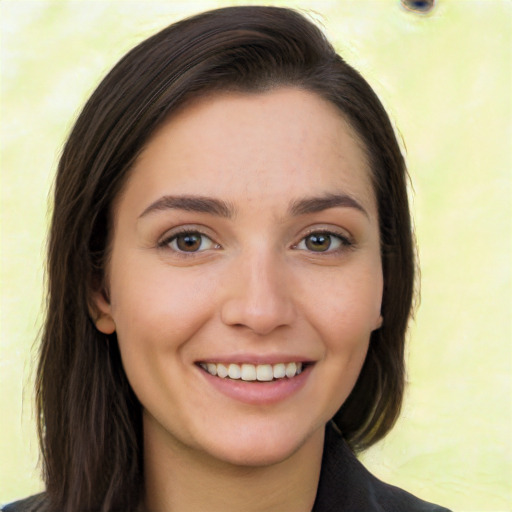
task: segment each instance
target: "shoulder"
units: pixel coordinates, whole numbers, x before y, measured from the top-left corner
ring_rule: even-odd
[[[368,512],[451,512],[447,509],[422,500],[403,490],[391,485],[386,484],[375,477],[359,462],[339,433],[330,424],[326,430],[326,435],[323,460],[317,496],[313,512],[337,512],[342,509],[351,512],[363,511]]]
[[[9,504],[3,505],[0,510],[2,512],[42,512],[46,511],[46,497],[45,493],[41,493]]]

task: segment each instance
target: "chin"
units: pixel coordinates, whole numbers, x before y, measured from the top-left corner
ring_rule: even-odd
[[[273,425],[269,424],[265,426],[260,425],[254,428],[240,425],[237,431],[225,436],[217,436],[208,443],[211,446],[207,450],[214,458],[235,466],[258,467],[274,465],[283,462],[299,450],[312,436],[315,431],[319,433],[320,429],[314,429],[314,432],[304,430],[296,431],[292,428],[285,428],[281,425]],[[321,431],[323,436],[323,427]]]

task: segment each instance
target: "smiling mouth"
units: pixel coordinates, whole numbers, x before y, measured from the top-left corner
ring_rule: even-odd
[[[206,363],[202,362],[197,364],[205,371],[214,376],[225,379],[263,382],[267,382],[284,379],[290,379],[300,374],[306,367],[306,363],[296,362],[272,364],[261,364],[257,365],[251,364],[237,364],[233,363],[229,364],[215,363]]]

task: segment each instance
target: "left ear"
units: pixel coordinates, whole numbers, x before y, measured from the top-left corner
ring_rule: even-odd
[[[115,322],[112,316],[111,305],[105,290],[101,289],[102,290],[97,290],[91,293],[91,304],[89,307],[89,313],[98,331],[108,335],[115,333],[116,327]]]

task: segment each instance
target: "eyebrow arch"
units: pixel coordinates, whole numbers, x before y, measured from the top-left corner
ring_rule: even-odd
[[[291,214],[295,216],[320,212],[327,209],[337,207],[345,207],[357,209],[363,213],[368,217],[369,216],[367,212],[360,203],[350,196],[345,194],[325,194],[327,195],[302,199],[292,202],[290,209]]]
[[[174,209],[197,212],[210,214],[222,217],[230,218],[234,216],[235,210],[233,206],[221,200],[215,199],[208,197],[191,195],[175,196],[170,196],[166,195],[157,200],[150,205],[139,215],[139,219],[153,212]]]

